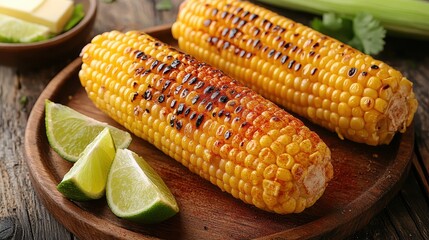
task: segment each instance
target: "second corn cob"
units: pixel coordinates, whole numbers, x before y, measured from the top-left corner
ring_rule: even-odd
[[[112,31],[95,37],[83,50],[81,55],[83,63],[79,75],[82,84],[87,92],[90,99],[101,109],[136,135],[146,140],[197,174],[245,202],[265,210],[283,214],[303,211],[306,208],[312,206],[323,193],[328,183],[333,178],[333,170],[330,160],[330,150],[317,134],[309,130],[303,123],[269,101],[245,87],[241,86],[235,81],[218,70],[170,47],[141,32],[131,32],[123,33]]]
[[[268,10],[245,1],[223,0],[204,1],[200,0],[187,0],[181,6],[178,18],[172,28],[173,36],[178,39],[179,47],[186,52],[219,68],[272,101],[321,125],[337,133],[339,137],[371,145],[388,144],[397,131],[404,132],[411,123],[417,108],[417,103],[412,88],[412,83],[399,72],[386,64],[360,52],[336,40]]]

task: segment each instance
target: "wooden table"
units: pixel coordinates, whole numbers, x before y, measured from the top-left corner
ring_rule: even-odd
[[[38,97],[50,80],[62,69],[78,55],[69,59],[44,68],[32,70],[22,70],[0,65],[0,239],[76,239],[71,233],[55,220],[41,203],[33,189],[25,162],[24,145],[24,131],[30,111]],[[378,58],[400,70],[414,82],[415,90],[420,106],[415,118],[415,153],[411,170],[409,175],[400,191],[383,210],[370,221],[367,226],[352,235],[349,239],[429,239],[429,206],[428,183],[429,151],[429,90],[429,42],[392,38],[388,38],[386,49]],[[173,22],[176,16],[180,0],[174,0],[172,9],[168,11],[158,11],[155,6],[156,0],[132,0],[122,1],[118,0],[111,3],[100,1],[98,15],[92,35],[115,29],[120,30],[143,29],[149,27]],[[312,17],[300,13],[278,10],[295,20],[307,24]]]

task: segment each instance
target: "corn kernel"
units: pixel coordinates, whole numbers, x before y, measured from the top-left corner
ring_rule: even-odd
[[[382,84],[380,78],[376,77],[371,77],[367,80],[369,81],[366,83],[368,87],[374,89],[378,89],[380,88]]]
[[[361,97],[359,96],[352,96],[349,98],[348,105],[348,106],[352,108],[356,107],[360,105]]]
[[[276,196],[273,196],[268,193],[270,192],[265,192],[264,190],[262,197],[263,195],[263,200],[266,205],[271,208],[272,208],[277,204],[277,200]]]
[[[276,162],[279,167],[287,169],[291,169],[295,162],[293,157],[290,154],[284,153],[280,155],[277,158]]]
[[[277,170],[276,177],[278,179],[284,181],[292,181],[292,176],[291,172],[287,169],[279,167]]]
[[[262,136],[260,140],[260,143],[261,147],[268,147],[272,144],[273,140],[267,135],[263,136]]]
[[[295,155],[300,151],[300,147],[299,147],[298,143],[294,142],[290,143],[286,146],[286,152],[291,155]]]
[[[375,109],[381,113],[384,113],[386,111],[388,104],[384,99],[378,98],[375,101],[374,109]]]
[[[363,119],[358,117],[352,117],[351,121],[350,122],[350,127],[354,130],[358,130],[363,129],[363,128],[365,124]]]
[[[370,97],[362,97],[360,103],[360,108],[361,106],[362,110],[367,111],[373,108],[375,103],[374,99]]]
[[[279,155],[283,153],[284,151],[284,146],[278,141],[274,141],[271,145],[270,147],[271,149],[274,153],[274,154]]]
[[[282,208],[283,208],[285,212],[295,212],[296,206],[296,200],[294,198],[290,198],[282,204]]]
[[[343,92],[341,92],[340,95],[340,102],[342,102],[347,103],[350,97],[351,96],[349,92],[345,91]]]
[[[391,99],[393,95],[392,87],[388,85],[383,85],[383,86],[379,91],[379,97],[382,99],[387,101]]]
[[[276,175],[277,169],[278,168],[277,165],[273,164],[272,164],[268,166],[264,169],[263,175],[265,179],[274,179]]]
[[[376,123],[378,120],[379,115],[380,117],[380,113],[373,109],[370,110],[365,112],[364,117],[365,122],[370,123]]]
[[[306,199],[301,197],[296,201],[295,211],[293,212],[298,213],[302,212],[305,209],[306,205]]]
[[[376,99],[378,97],[378,93],[375,89],[369,88],[365,88],[363,94],[364,97],[370,97],[374,99]]]
[[[299,143],[300,149],[304,152],[308,153],[310,152],[312,148],[312,144],[310,140],[308,139],[303,140],[300,144]]]
[[[351,118],[341,116],[339,119],[338,123],[339,127],[343,129],[347,129],[349,127],[350,119]]]
[[[346,117],[350,117],[351,115],[351,109],[349,105],[343,102],[342,102],[338,104],[338,114],[341,116]]]
[[[352,108],[352,116],[355,117],[359,117],[363,118],[364,112],[360,106]]]
[[[256,141],[254,140],[250,140],[252,141],[249,141],[246,147],[246,151],[250,153],[251,154],[258,155],[259,151],[260,153],[261,148],[260,144]]]
[[[352,83],[350,86],[349,91],[351,95],[357,96],[361,96],[363,92],[363,88],[364,89],[362,85],[356,82],[357,83]]]

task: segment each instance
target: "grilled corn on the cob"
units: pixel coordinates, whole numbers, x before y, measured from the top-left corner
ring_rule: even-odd
[[[303,123],[269,101],[245,87],[240,85],[220,71],[172,48],[141,32],[128,32],[124,34],[117,31],[113,31],[96,36],[81,52],[83,62],[79,77],[90,98],[98,107],[138,136],[146,140],[193,171],[235,197],[262,209],[283,214],[302,211],[313,204],[322,194],[333,175],[329,149],[316,133],[309,130]]]
[[[223,0],[204,1],[200,0],[187,0],[182,5],[177,19],[172,28],[173,36],[177,39],[182,50],[222,70],[272,101],[337,133],[339,137],[371,145],[389,144],[396,131],[404,132],[412,122],[417,104],[412,88],[412,83],[399,72],[386,64],[360,52],[340,42],[284,17],[245,1]]]

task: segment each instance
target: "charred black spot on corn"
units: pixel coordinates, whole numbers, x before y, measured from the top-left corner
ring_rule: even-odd
[[[181,60],[176,59],[171,63],[171,67],[173,68],[177,68],[181,62],[179,61]]]
[[[232,135],[232,134],[229,130],[225,132],[224,136],[227,141]]]
[[[197,117],[195,124],[196,127],[198,128],[202,123],[204,119],[204,115],[203,114],[199,114]]]
[[[348,73],[348,76],[351,77],[352,77],[356,74],[357,70],[354,66],[353,68],[350,69]]]
[[[184,110],[185,106],[185,104],[184,103],[180,103],[178,106],[177,111],[177,115],[181,114]]]
[[[176,128],[177,130],[181,130],[181,129],[183,125],[182,121],[178,120],[180,121],[176,121]]]
[[[199,82],[195,85],[194,89],[199,89],[203,87],[205,83],[202,81],[197,81]]]
[[[184,98],[188,95],[189,91],[189,90],[185,88],[186,89],[183,89],[180,95],[181,98]]]
[[[150,100],[152,97],[152,91],[149,89],[145,91],[143,95],[143,98],[146,100]]]
[[[136,93],[133,93],[131,101],[132,101],[136,100],[139,95],[138,92],[134,92]]]
[[[170,108],[174,108],[177,102],[177,100],[175,99],[173,99],[170,104]]]
[[[215,99],[219,96],[220,92],[217,90],[209,97],[213,100]]]

